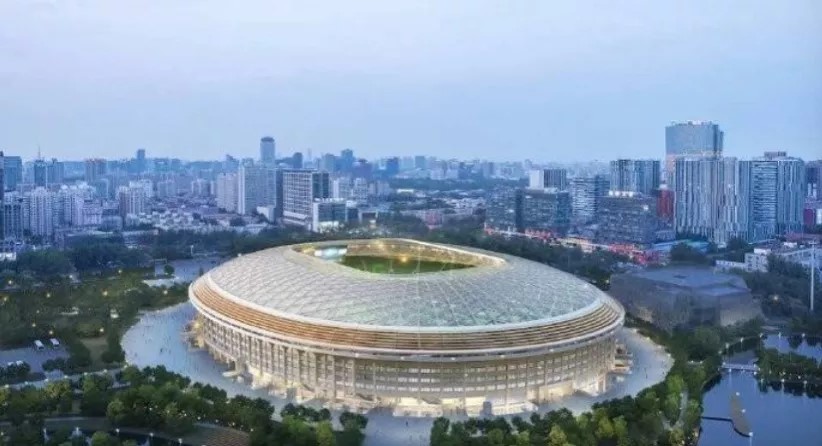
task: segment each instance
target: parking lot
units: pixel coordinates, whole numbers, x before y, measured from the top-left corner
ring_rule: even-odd
[[[41,339],[46,345],[44,349],[40,350],[36,350],[33,344],[29,347],[25,347],[14,349],[4,350],[0,350],[0,366],[5,367],[8,362],[23,361],[30,365],[32,374],[42,372],[42,363],[50,359],[65,358],[69,357],[64,347],[56,349],[49,346],[48,339]]]

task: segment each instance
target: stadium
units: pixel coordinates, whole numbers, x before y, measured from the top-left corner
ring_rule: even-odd
[[[362,410],[386,406],[399,415],[436,416],[445,414],[518,413],[578,391],[596,395],[606,390],[607,375],[614,367],[617,331],[624,323],[624,310],[617,302],[591,284],[540,263],[488,251],[402,239],[373,239],[319,242],[277,247],[241,256],[211,270],[192,283],[188,294],[198,313],[193,330],[195,341],[220,361],[230,365],[235,374],[250,381],[252,385],[301,403],[312,399],[328,406]]]

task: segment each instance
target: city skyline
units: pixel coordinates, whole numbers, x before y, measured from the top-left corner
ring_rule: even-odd
[[[260,137],[270,135],[277,139],[277,152],[338,153],[349,146],[362,156],[436,154],[442,157],[551,161],[609,160],[619,158],[663,158],[665,146],[664,127],[673,121],[708,120],[718,123],[726,134],[725,155],[747,158],[767,150],[781,150],[805,159],[814,159],[822,146],[822,88],[816,80],[822,70],[819,6],[811,2],[780,5],[761,2],[722,5],[690,3],[674,10],[649,2],[579,6],[534,4],[504,9],[481,4],[428,5],[408,4],[308,7],[284,3],[266,10],[261,4],[227,9],[214,1],[186,7],[95,3],[82,6],[64,3],[30,2],[1,5],[0,82],[10,87],[0,93],[0,149],[32,160],[40,147],[45,158],[71,159],[80,151],[87,157],[121,158],[144,146],[150,155],[192,159],[220,159],[225,154],[257,158]]]

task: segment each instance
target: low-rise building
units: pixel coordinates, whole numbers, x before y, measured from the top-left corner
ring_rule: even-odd
[[[630,314],[669,332],[678,329],[687,329],[702,325],[717,326],[728,326],[749,321],[759,316],[761,312],[743,278],[736,275],[718,272],[709,267],[689,266],[674,266],[613,275],[611,279],[610,293],[623,304]]]

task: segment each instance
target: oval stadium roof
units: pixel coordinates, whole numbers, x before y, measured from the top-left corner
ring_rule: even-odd
[[[205,278],[212,288],[234,301],[274,315],[333,325],[380,327],[402,330],[431,331],[493,330],[550,323],[576,318],[595,311],[604,305],[617,305],[609,296],[594,286],[571,275],[539,263],[512,256],[469,248],[400,239],[378,239],[323,242],[277,247],[238,257],[208,272]],[[473,267],[417,274],[377,274],[352,268],[314,254],[316,250],[353,248],[383,249],[388,256],[395,250],[406,252],[415,249],[446,256],[455,256],[472,263]]]

